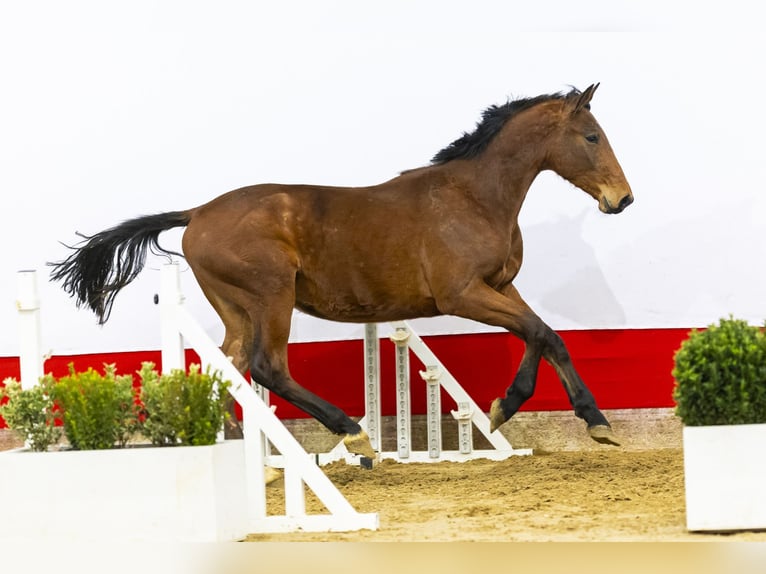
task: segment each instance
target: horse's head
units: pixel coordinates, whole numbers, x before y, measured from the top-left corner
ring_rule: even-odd
[[[590,111],[589,103],[599,84],[589,86],[584,92],[574,90],[561,100],[561,114],[557,129],[553,132],[545,167],[554,171],[596,199],[602,212],[612,214],[620,213],[633,202],[633,194],[604,132]]]

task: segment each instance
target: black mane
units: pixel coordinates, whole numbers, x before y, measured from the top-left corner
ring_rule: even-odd
[[[438,165],[457,159],[472,159],[482,153],[508,120],[522,111],[541,103],[553,100],[559,100],[580,94],[579,90],[573,88],[568,94],[558,93],[538,96],[530,98],[525,98],[509,101],[501,106],[493,105],[483,111],[481,120],[477,124],[476,129],[470,133],[465,132],[462,136],[437,153],[431,160],[432,165]]]

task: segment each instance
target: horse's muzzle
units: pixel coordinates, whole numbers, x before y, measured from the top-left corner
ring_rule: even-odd
[[[600,207],[603,212],[609,214],[616,214],[620,213],[634,201],[632,193],[629,193],[622,198],[615,207],[610,203],[608,199],[604,198],[603,203]]]

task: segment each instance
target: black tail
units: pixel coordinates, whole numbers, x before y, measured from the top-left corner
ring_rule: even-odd
[[[85,239],[79,246],[69,247],[74,251],[64,260],[57,263],[49,263],[53,268],[50,279],[62,282],[64,290],[71,296],[75,297],[77,306],[87,305],[97,315],[100,324],[105,323],[109,318],[114,300],[118,292],[137,277],[144,267],[148,248],[155,254],[182,255],[162,248],[158,242],[158,237],[162,232],[172,228],[186,226],[192,218],[189,211],[177,211],[141,217],[124,222],[117,226],[91,236],[79,235]]]

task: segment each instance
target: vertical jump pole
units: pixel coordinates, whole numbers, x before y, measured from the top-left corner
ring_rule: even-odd
[[[440,379],[441,375],[438,366],[434,365],[428,365],[425,371],[420,371],[420,375],[426,383],[427,421],[427,429],[428,453],[430,458],[437,459],[441,456],[442,444],[441,421],[441,390]]]
[[[397,434],[397,449],[399,458],[409,458],[411,446],[410,442],[411,428],[410,390],[409,367],[409,352],[408,341],[410,334],[406,328],[398,328],[389,336],[395,344],[396,382],[396,412]]]
[[[457,402],[458,411],[451,410],[452,417],[458,422],[458,436],[459,452],[462,454],[469,454],[473,451],[472,422],[473,411],[469,402]]]
[[[38,292],[36,270],[20,270],[17,275],[18,297],[16,303],[19,319],[20,353],[20,381],[23,389],[29,389],[36,385],[44,373],[44,361],[41,349],[41,335],[40,302]]]
[[[364,351],[365,379],[365,409],[367,429],[372,448],[378,452],[382,450],[381,435],[380,375],[380,365],[379,361],[380,347],[377,324],[365,324]]]

